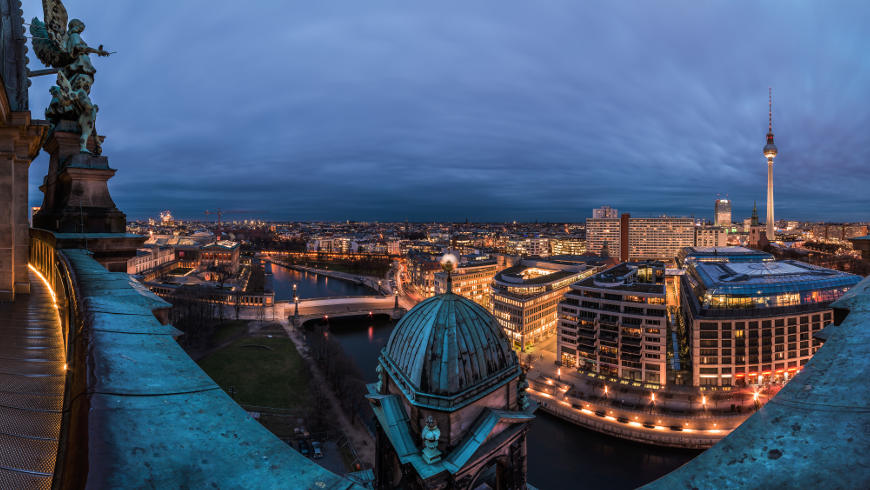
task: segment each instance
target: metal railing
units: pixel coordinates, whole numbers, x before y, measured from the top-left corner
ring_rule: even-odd
[[[32,229],[29,264],[47,282],[57,308],[63,342],[63,349],[66,371],[59,439],[52,487],[57,488],[62,487],[68,462],[67,449],[71,447],[70,426],[72,393],[80,393],[84,391],[86,382],[84,357],[76,347],[85,325],[83,308],[81,304],[76,275],[63,251],[56,250],[52,235]],[[76,451],[83,451],[88,444],[80,442],[73,444],[77,447]]]

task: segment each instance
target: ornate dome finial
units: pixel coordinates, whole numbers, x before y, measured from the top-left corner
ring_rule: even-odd
[[[446,253],[440,260],[440,264],[442,268],[447,274],[447,293],[452,293],[452,272],[458,264],[458,258],[454,255],[450,253]]]

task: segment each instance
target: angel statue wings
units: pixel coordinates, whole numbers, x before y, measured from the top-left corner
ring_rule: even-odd
[[[88,46],[81,36],[86,24],[75,18],[67,24],[68,15],[61,0],[42,0],[45,23],[34,17],[30,28],[35,53],[44,64],[57,70],[57,85],[51,88],[52,100],[46,111],[46,118],[50,121],[52,131],[62,119],[76,122],[81,132],[80,143],[82,152],[89,153],[88,146],[89,138],[93,135],[97,154],[101,153],[100,140],[95,129],[95,123],[98,107],[90,100],[90,93],[96,71],[90,60],[90,55],[107,56],[111,54],[103,49],[102,45],[95,49]]]

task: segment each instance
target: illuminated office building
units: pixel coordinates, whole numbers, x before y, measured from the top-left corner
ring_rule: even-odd
[[[578,238],[550,238],[550,247],[551,255],[581,255],[585,254],[587,250],[586,245],[586,241]]]
[[[471,300],[487,309],[487,311],[492,311],[491,290],[492,281],[498,269],[497,261],[493,260],[470,262],[459,266],[451,273],[452,279],[452,292]],[[441,271],[434,274],[435,294],[445,294],[448,288],[446,272]]]
[[[492,282],[492,292],[493,314],[501,324],[509,338],[524,351],[527,344],[535,342],[555,331],[557,323],[557,305],[571,284],[593,273],[596,269],[590,267],[583,262],[534,260],[524,259],[517,265],[503,270],[496,274]]]

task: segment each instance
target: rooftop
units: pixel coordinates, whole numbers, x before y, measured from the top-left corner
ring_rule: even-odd
[[[577,283],[576,286],[584,287],[612,289],[642,293],[659,294],[664,293],[664,278],[665,268],[663,262],[653,261],[645,262],[627,262],[619,264],[604,271],[587,278]]]
[[[729,262],[774,261],[774,256],[768,253],[743,247],[733,246],[728,247],[686,247],[680,252],[679,257],[681,262],[708,262],[712,261]]]
[[[691,264],[690,271],[707,293],[713,295],[757,296],[781,293],[794,293],[827,289],[852,287],[862,279],[855,275],[824,268],[793,260],[785,260],[775,262],[717,263],[706,263],[702,262]]]

